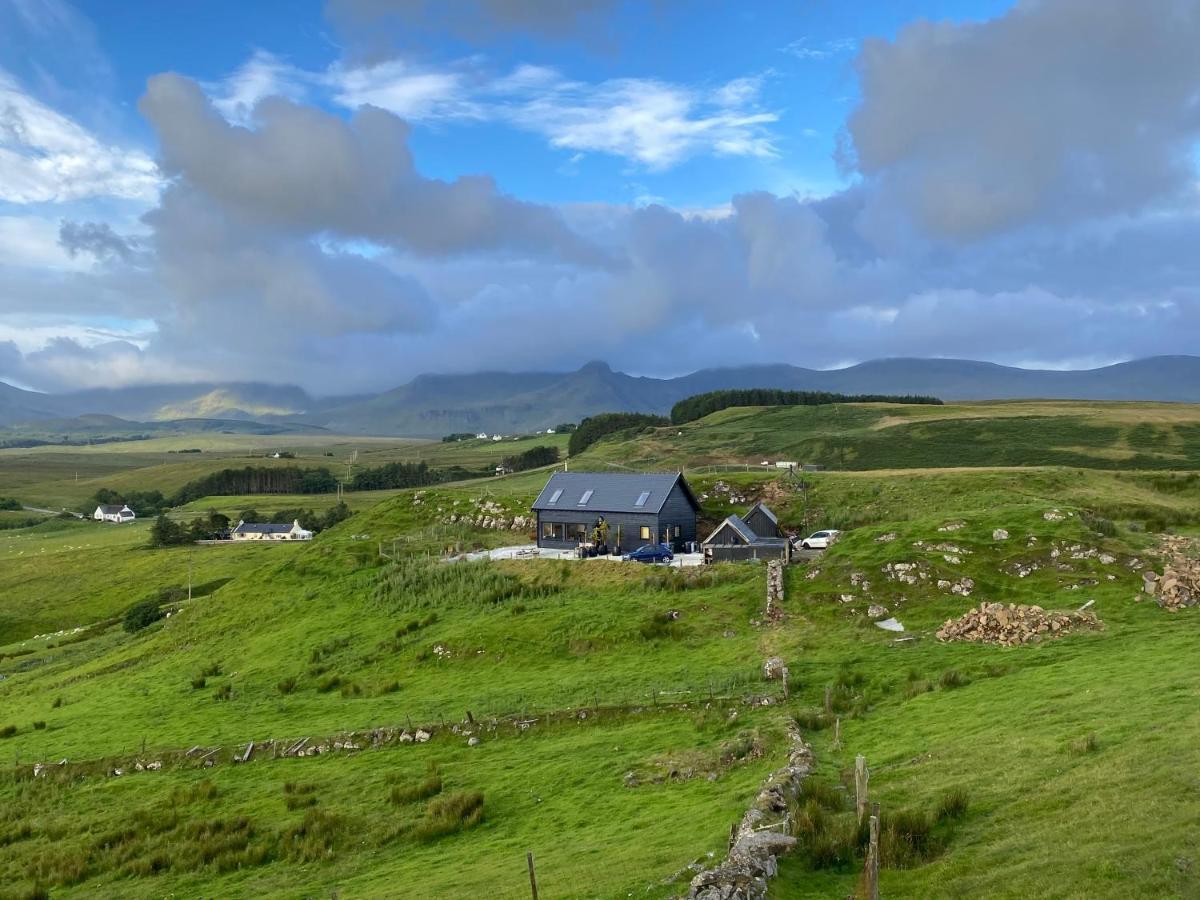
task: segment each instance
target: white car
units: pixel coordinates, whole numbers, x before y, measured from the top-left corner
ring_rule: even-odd
[[[840,531],[836,530],[822,530],[814,533],[801,542],[802,549],[810,550],[817,549],[826,549],[840,536]]]

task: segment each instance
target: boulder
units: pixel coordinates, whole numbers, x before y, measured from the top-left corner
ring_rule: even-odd
[[[1009,533],[1006,529],[998,528],[993,531],[992,538],[997,541],[1007,540],[1009,537]]]

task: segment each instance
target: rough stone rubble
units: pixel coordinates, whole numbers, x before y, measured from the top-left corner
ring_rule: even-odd
[[[1200,606],[1200,560],[1195,542],[1187,537],[1175,535],[1163,535],[1162,540],[1162,554],[1165,560],[1161,577],[1151,570],[1146,570],[1143,574],[1145,592],[1154,597],[1159,606],[1170,611],[1177,611],[1183,608]]]
[[[1062,636],[1073,630],[1099,628],[1103,626],[1094,614],[1086,612],[1047,612],[1042,607],[985,602],[956,619],[947,620],[937,632],[937,637],[943,641],[965,641],[1014,646]]]

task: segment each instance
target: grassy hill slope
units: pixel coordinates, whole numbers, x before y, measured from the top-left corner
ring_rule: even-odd
[[[842,404],[806,407],[731,408],[682,426],[671,426],[605,440],[589,448],[581,462],[602,465],[608,462],[650,468],[787,460],[849,470],[998,466],[1068,466],[1093,468],[1170,470],[1200,468],[1200,405],[1015,401],[1011,402],[909,406],[882,404]]]
[[[887,810],[932,811],[951,787],[966,791],[968,812],[917,865],[884,870],[888,896],[1184,896],[1197,891],[1196,854],[1195,769],[1200,640],[1193,611],[1172,615],[1133,600],[1151,538],[1126,524],[1153,515],[1195,516],[1194,478],[1142,473],[1039,469],[1026,471],[832,473],[813,476],[808,491],[758,472],[696,479],[710,519],[730,508],[730,493],[770,499],[787,525],[812,516],[845,515],[859,525],[819,562],[789,570],[785,623],[762,625],[763,573],[755,566],[716,566],[681,584],[642,567],[599,561],[446,565],[425,557],[452,547],[520,541],[523,535],[449,522],[485,504],[523,511],[542,480],[540,474],[398,494],[302,546],[270,548],[230,581],[141,633],[99,628],[75,642],[27,641],[0,648],[0,725],[16,727],[0,744],[19,764],[0,778],[0,801],[10,813],[0,833],[0,864],[18,893],[42,884],[58,896],[200,894],[236,897],[341,891],[348,896],[394,896],[398,885],[425,896],[527,896],[524,851],[535,851],[546,896],[669,897],[690,877],[687,864],[723,851],[728,830],[767,771],[781,763],[784,718],[798,718],[835,797],[856,752],[868,754],[874,793]],[[1016,649],[941,643],[932,634],[942,621],[985,599],[1073,608],[1091,599],[1105,629]],[[251,740],[321,738],[349,730],[434,725],[430,742],[231,765],[227,753]],[[777,897],[845,895],[854,889],[856,861],[832,862],[803,850],[786,862]],[[764,657],[782,655],[792,671],[792,698],[765,706],[744,699],[779,694],[758,675]],[[866,618],[869,602],[886,605],[918,640],[899,644]],[[887,580],[884,565],[917,561],[929,575],[914,586]],[[215,769],[163,753],[195,746],[225,748]],[[448,728],[468,714],[484,726],[478,747]],[[977,584],[969,599],[940,590],[936,580],[965,577]],[[828,687],[844,747],[830,747],[830,717],[819,713]],[[1125,512],[1117,534],[1094,516],[1101,501]],[[31,761],[76,762],[33,779]],[[460,814],[476,791],[483,794],[482,818]],[[134,762],[164,759],[163,770],[134,773]],[[1094,750],[1070,748],[1095,733]]]

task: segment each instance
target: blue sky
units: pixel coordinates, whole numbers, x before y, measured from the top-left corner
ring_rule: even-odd
[[[388,387],[422,371],[574,367],[594,357],[642,374],[671,374],[703,366],[780,361],[823,368],[892,355],[965,356],[1013,364],[1076,367],[1193,348],[1200,280],[1195,257],[1200,13],[1192,0],[1141,8],[1116,0],[875,3],[555,0],[330,0],[326,3],[128,3],[3,0],[0,4],[0,378],[49,390],[91,383],[218,378],[294,381],[320,393]]]

